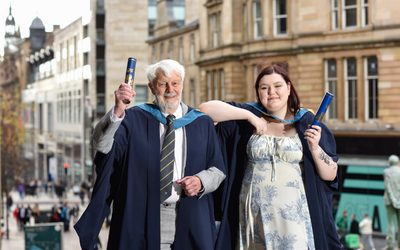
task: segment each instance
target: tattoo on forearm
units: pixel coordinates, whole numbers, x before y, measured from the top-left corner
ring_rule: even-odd
[[[326,154],[322,149],[320,153],[318,156],[318,158],[324,161],[328,166],[332,166],[334,169],[335,171],[337,167],[337,166],[330,156]]]

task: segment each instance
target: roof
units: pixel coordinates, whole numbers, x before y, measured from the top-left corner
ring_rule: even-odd
[[[44,27],[42,20],[40,18],[36,17],[32,22],[31,27],[30,25],[30,29],[45,29],[45,25]]]

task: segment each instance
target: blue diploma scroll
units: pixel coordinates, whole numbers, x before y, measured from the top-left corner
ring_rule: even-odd
[[[130,57],[128,59],[126,72],[125,83],[130,85],[130,86],[133,91],[133,84],[135,73],[136,61],[138,60],[134,59],[136,58]],[[131,102],[128,100],[123,100],[123,103],[128,104]]]
[[[329,106],[334,95],[328,92],[327,91],[320,105],[316,114],[313,122],[311,126],[316,125],[318,125],[319,126]]]

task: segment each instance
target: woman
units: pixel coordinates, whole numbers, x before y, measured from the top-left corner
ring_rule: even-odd
[[[277,65],[267,67],[261,71],[256,80],[255,87],[258,103],[246,104],[230,103],[231,105],[218,101],[203,103],[199,109],[208,114],[214,121],[219,123],[217,128],[225,160],[230,171],[226,181],[223,195],[214,200],[222,199],[220,220],[221,225],[217,241],[216,249],[254,249],[340,249],[340,243],[337,235],[331,210],[332,195],[337,186],[336,144],[333,136],[325,125],[309,127],[315,117],[312,113],[300,108],[300,100],[287,72]]]

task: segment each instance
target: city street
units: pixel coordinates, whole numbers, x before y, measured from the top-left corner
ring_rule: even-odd
[[[25,237],[24,232],[18,230],[17,223],[11,212],[8,219],[9,225],[9,240],[5,234],[2,239],[1,250],[25,250]],[[54,195],[53,196],[43,193],[39,193],[39,197],[26,196],[22,200],[17,191],[13,191],[12,196],[14,203],[11,210],[14,210],[17,204],[31,205],[32,206],[36,203],[38,203],[41,210],[49,210],[55,202],[59,202],[58,198]],[[72,226],[72,222],[71,220],[70,232],[63,232],[63,250],[75,250],[80,249],[79,239],[75,231]],[[67,196],[67,200],[71,205],[76,203],[80,204],[80,214],[86,209],[88,199],[85,196],[85,206],[81,205],[79,197],[70,192]],[[374,236],[374,241],[376,250],[385,249],[386,244],[385,235],[377,233]],[[108,228],[103,227],[100,233],[100,240],[103,246],[105,250],[108,236]],[[366,246],[364,250],[371,250],[370,246]],[[5,226],[4,229],[6,228],[6,217],[4,217]],[[33,224],[33,219],[31,219],[31,223]]]
[[[25,238],[24,231],[18,231],[17,223],[11,212],[8,219],[9,225],[9,238],[8,240],[6,234],[2,236],[1,246],[1,250],[25,250]],[[23,204],[32,206],[38,202],[40,210],[50,210],[54,203],[59,201],[55,194],[52,198],[51,196],[44,193],[39,193],[39,198],[30,196],[27,196],[21,199],[18,192],[12,192],[13,203],[12,210],[13,212],[17,204]],[[63,250],[75,250],[80,249],[79,239],[74,229],[71,221],[70,232],[64,232],[62,237],[63,246]],[[80,214],[86,209],[88,199],[85,197],[86,201],[83,207],[80,202],[79,196],[76,196],[72,193],[68,193],[67,198],[70,205],[75,204],[77,201],[80,206]],[[108,236],[108,229],[104,227],[100,233],[100,240],[103,246],[103,249],[106,249],[106,245]],[[7,229],[6,228],[6,224],[7,220],[4,215],[4,222],[5,224],[3,230]],[[33,217],[31,220],[33,226]]]

